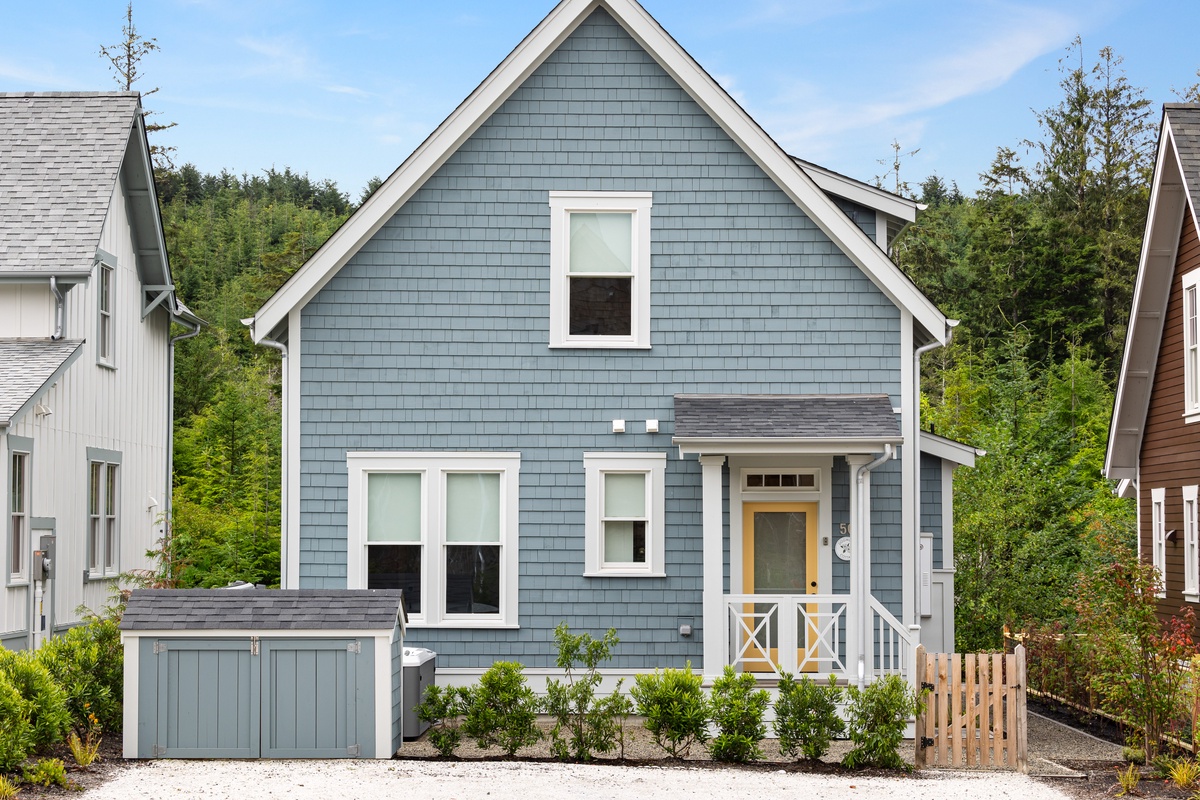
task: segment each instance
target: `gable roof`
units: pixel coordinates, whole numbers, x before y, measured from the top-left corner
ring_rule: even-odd
[[[119,626],[123,630],[366,630],[389,631],[403,621],[402,592],[398,590],[245,590],[211,589],[161,590],[133,590]]]
[[[1187,216],[1200,233],[1200,104],[1165,104],[1147,217],[1110,430],[1104,472],[1109,479],[1136,479],[1141,446],[1178,252],[1180,230]]]
[[[29,277],[47,279],[52,275],[64,283],[86,281],[98,256],[98,245],[118,178],[124,181],[140,277],[146,287],[169,287],[155,292],[173,317],[195,325],[199,320],[175,301],[138,92],[52,92],[48,93],[0,93],[0,277]]]
[[[26,413],[36,397],[62,374],[80,354],[81,340],[15,339],[0,339],[0,429],[10,426]]]
[[[282,328],[290,311],[306,304],[347,262],[591,13],[602,7],[726,132],[821,230],[898,306],[909,311],[930,340],[946,341],[946,319],[889,258],[828,197],[798,163],[788,156],[708,73],[634,0],[562,0],[480,85],[257,312],[250,324],[252,338],[258,343]]]

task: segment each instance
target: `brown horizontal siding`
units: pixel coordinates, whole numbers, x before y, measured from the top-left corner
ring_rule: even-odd
[[[1185,400],[1182,275],[1200,267],[1200,243],[1190,214],[1185,213],[1180,236],[1180,243],[1157,363],[1140,455],[1139,487],[1140,537],[1142,558],[1147,561],[1152,560],[1151,505],[1151,489],[1165,488],[1165,529],[1178,531],[1176,539],[1166,544],[1166,597],[1159,602],[1159,613],[1164,615],[1177,614],[1182,606],[1188,605],[1200,612],[1200,607],[1185,602],[1182,596],[1184,585],[1182,485],[1200,485],[1200,423],[1186,424],[1183,418]]]

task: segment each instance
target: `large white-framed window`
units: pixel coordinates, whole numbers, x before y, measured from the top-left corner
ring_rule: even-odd
[[[347,588],[396,588],[404,590],[410,625],[473,628],[518,626],[519,453],[475,452],[348,452],[348,535]]]
[[[9,514],[7,560],[7,584],[23,584],[29,580],[30,540],[30,482],[29,469],[32,455],[28,451],[11,449],[9,456],[9,481],[8,502]]]
[[[665,577],[665,453],[602,452],[584,454],[585,484],[585,576]]]
[[[120,453],[88,447],[87,575],[89,579],[111,578],[117,576],[120,571]]]
[[[110,257],[106,257],[97,263],[97,307],[96,358],[99,365],[110,367],[115,366],[114,351],[114,323],[113,319],[115,266]]]
[[[550,347],[650,348],[650,223],[652,196],[650,192],[605,192],[550,191],[551,228]]]
[[[1163,590],[1158,593],[1159,597],[1165,597],[1166,573],[1166,532],[1165,509],[1165,488],[1151,488],[1151,510],[1152,562],[1159,574],[1159,578]]]
[[[1182,487],[1183,507],[1184,577],[1184,597],[1191,602],[1200,602],[1200,528],[1197,517],[1198,510],[1197,505],[1198,489],[1196,485]]]

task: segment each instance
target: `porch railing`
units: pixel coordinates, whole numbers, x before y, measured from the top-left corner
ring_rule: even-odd
[[[785,595],[757,594],[725,595],[725,662],[742,671],[764,674],[799,673],[832,674],[851,679],[857,649],[849,638],[854,610],[849,595],[821,594]],[[914,647],[909,631],[875,598],[870,597],[870,631],[866,638],[865,664],[868,677],[896,673],[908,679]]]

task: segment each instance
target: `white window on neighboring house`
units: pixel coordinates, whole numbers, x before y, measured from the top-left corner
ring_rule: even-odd
[[[1198,486],[1182,486],[1183,503],[1184,585],[1185,598],[1192,602],[1200,602],[1200,530],[1197,517],[1197,504]]]
[[[1161,597],[1165,596],[1166,574],[1166,532],[1165,509],[1165,488],[1153,488],[1151,492],[1151,513],[1152,553],[1153,565],[1158,571],[1162,589],[1158,594]]]
[[[1185,274],[1182,279],[1183,301],[1183,322],[1185,401],[1184,415],[1187,422],[1200,421],[1200,287],[1200,268]]]
[[[98,263],[98,277],[97,336],[96,355],[98,363],[107,366],[114,366],[114,325],[113,320],[115,268],[105,260]]]
[[[29,477],[28,473],[30,454],[26,452],[12,452],[10,456],[9,494],[8,501],[10,518],[9,531],[8,564],[8,583],[19,583],[28,580],[30,549],[29,533],[30,529],[29,508]]]
[[[555,191],[549,193],[551,219],[550,347],[650,348],[650,192],[583,192]]]
[[[661,577],[665,575],[664,507],[666,455],[662,453],[584,453],[585,482],[585,576]]]
[[[89,448],[88,473],[88,506],[87,541],[88,577],[93,578],[115,577],[120,572],[120,474],[120,454]]]
[[[411,624],[452,627],[513,627],[517,626],[519,453],[406,452],[348,452],[348,588],[402,589]]]

